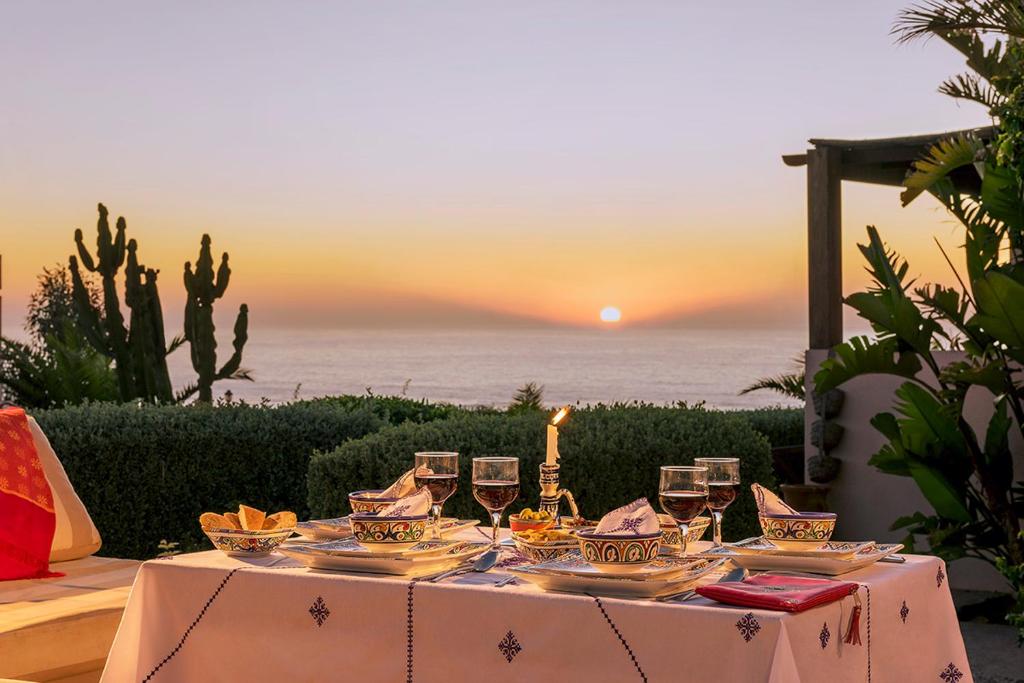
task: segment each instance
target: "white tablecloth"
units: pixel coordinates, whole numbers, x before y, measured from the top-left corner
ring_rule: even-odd
[[[680,604],[547,593],[529,584],[493,587],[501,571],[463,577],[433,584],[395,577],[312,571],[280,556],[246,562],[212,551],[146,562],[138,575],[102,679],[104,683],[231,681],[485,682],[526,681],[705,681],[842,682],[847,681],[968,683],[972,680],[942,561],[932,557],[908,556],[906,564],[879,564],[842,577],[862,584],[861,646],[841,643],[853,604],[852,598],[796,614],[718,605],[702,598]]]

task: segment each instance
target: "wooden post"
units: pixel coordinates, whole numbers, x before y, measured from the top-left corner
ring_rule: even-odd
[[[821,147],[807,151],[808,199],[808,287],[809,349],[830,349],[843,340],[842,301],[841,202],[841,150],[834,147]]]

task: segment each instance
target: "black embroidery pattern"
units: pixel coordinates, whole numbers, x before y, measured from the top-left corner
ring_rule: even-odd
[[[899,612],[902,622],[905,624],[910,611],[905,601],[903,601]]]
[[[203,618],[210,607],[230,580],[241,567],[230,570],[204,605],[197,616],[189,626],[173,650],[162,660],[142,679],[142,683],[146,683],[152,679],[162,667],[174,658],[179,652],[194,629]]]
[[[308,610],[318,627],[321,627],[330,615],[330,611],[322,597],[318,596]]]
[[[940,564],[936,576],[936,580],[937,588],[942,586],[943,582],[945,578],[945,573],[943,568]]]
[[[830,631],[827,625],[827,623],[823,623],[823,626],[819,635],[819,639],[822,650],[826,648],[829,642],[831,635]]]
[[[588,595],[595,601],[606,621],[622,644],[639,674],[641,679],[645,683],[649,682],[633,651],[606,611],[602,602],[598,597],[588,593]]]
[[[508,663],[512,662],[516,655],[522,651],[522,647],[510,629],[505,636],[498,644],[498,649],[506,659]]]
[[[736,622],[736,627],[746,642],[750,642],[753,638],[762,628],[752,613],[748,612]]]
[[[949,663],[947,667],[939,675],[940,679],[947,683],[957,683],[962,679],[964,674],[952,663]]]

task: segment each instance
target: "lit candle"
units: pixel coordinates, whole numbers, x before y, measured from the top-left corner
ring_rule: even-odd
[[[547,427],[547,436],[546,465],[556,465],[560,456],[558,450],[558,433],[557,424],[568,414],[569,410],[568,406],[560,409]]]

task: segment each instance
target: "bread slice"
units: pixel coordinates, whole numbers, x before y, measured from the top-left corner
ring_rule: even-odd
[[[243,530],[261,530],[266,516],[264,512],[254,508],[244,505],[240,505],[238,515]]]
[[[264,530],[275,529],[285,529],[294,528],[297,523],[297,517],[294,512],[286,511],[282,511],[268,516],[265,521],[263,527]]]
[[[230,523],[231,526],[228,528],[240,529],[242,528],[238,513],[229,512],[225,512],[224,516]]]
[[[208,529],[230,529],[237,528],[233,522],[225,516],[217,513],[208,512],[202,514],[199,519],[202,527]]]

